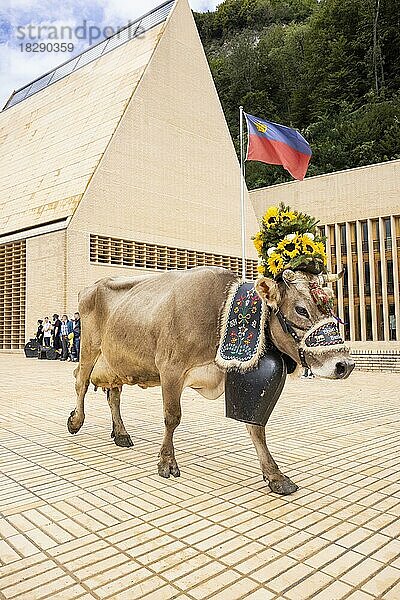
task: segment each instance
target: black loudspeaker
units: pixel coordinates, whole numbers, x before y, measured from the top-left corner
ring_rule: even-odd
[[[45,350],[47,360],[55,360],[59,358],[61,356],[51,347],[46,347]]]
[[[32,338],[25,346],[24,348],[25,356],[28,358],[32,358],[37,357],[38,351],[38,343],[36,339]]]
[[[24,352],[26,357],[29,358],[36,358],[38,353],[37,349],[32,348],[28,345],[30,344],[26,344],[24,348]]]
[[[46,353],[46,348],[42,346],[41,345],[37,351],[37,358],[42,360],[47,358]]]

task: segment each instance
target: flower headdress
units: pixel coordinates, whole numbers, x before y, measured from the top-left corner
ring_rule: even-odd
[[[279,207],[271,206],[260,221],[260,230],[253,238],[254,245],[259,255],[258,271],[262,276],[277,277],[286,269],[309,271],[316,274],[326,272],[325,238],[319,235],[317,229],[317,221],[309,215],[293,210],[281,203]]]

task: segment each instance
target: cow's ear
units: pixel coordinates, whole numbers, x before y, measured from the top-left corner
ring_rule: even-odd
[[[280,299],[280,295],[278,286],[275,280],[270,278],[262,277],[256,280],[255,285],[255,289],[257,293],[266,303],[269,306],[273,309],[277,309]]]

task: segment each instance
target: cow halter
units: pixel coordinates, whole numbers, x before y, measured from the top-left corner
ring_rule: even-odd
[[[306,361],[305,356],[305,352],[301,345],[302,338],[299,337],[294,327],[295,327],[302,331],[307,331],[288,320],[283,314],[279,308],[274,313],[277,317],[280,324],[284,332],[291,335],[294,340],[298,345],[298,352],[301,364],[304,368],[310,368]]]
[[[284,332],[292,336],[298,347],[298,352],[301,364],[305,368],[310,368],[306,360],[305,353],[306,349],[312,354],[322,354],[327,353],[332,349],[336,352],[341,351],[348,352],[349,348],[345,344],[339,332],[337,323],[333,317],[322,318],[315,323],[309,328],[305,329],[295,324],[284,316],[279,307],[275,314]],[[301,338],[295,329],[305,332]]]
[[[275,312],[283,331],[291,336],[298,346],[298,352],[301,364],[305,368],[310,368],[306,361],[305,350],[307,349],[310,353],[319,354],[327,353],[333,346],[335,351],[349,351],[340,334],[337,323],[339,319],[333,315],[332,309],[333,303],[324,290],[316,283],[312,282],[309,287],[311,295],[314,301],[325,316],[309,327],[311,328],[303,328],[286,318],[279,307]],[[296,329],[304,332],[302,337],[299,336]]]

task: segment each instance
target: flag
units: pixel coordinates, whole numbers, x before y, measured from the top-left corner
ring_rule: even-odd
[[[310,146],[301,134],[296,130],[276,123],[265,121],[245,113],[248,129],[248,144],[246,160],[255,160],[270,164],[282,165],[295,179],[302,180],[304,179],[312,153]]]

